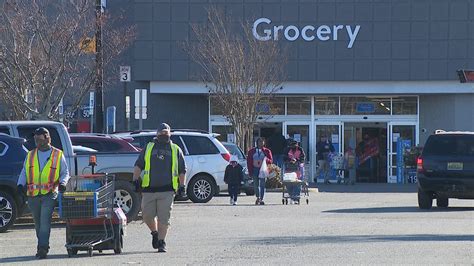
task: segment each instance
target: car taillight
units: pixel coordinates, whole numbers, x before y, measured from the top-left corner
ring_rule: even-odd
[[[228,153],[221,153],[221,155],[223,158],[224,159],[229,162],[231,157],[232,156]]]
[[[423,158],[419,157],[417,159],[417,171],[422,172],[424,170],[423,165]]]

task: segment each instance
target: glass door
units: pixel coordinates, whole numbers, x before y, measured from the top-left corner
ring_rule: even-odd
[[[390,122],[388,128],[388,134],[389,136],[387,145],[389,148],[387,159],[387,164],[388,166],[387,171],[388,183],[405,183],[405,178],[401,178],[401,174],[404,170],[402,165],[398,165],[403,155],[403,148],[401,147],[408,146],[410,147],[418,145],[417,130],[417,123],[395,122]]]
[[[342,134],[344,131],[344,127],[343,123],[339,122],[315,122],[315,134],[314,155],[315,153],[312,173],[316,173],[317,157],[316,145],[322,138],[326,138],[331,143],[334,148],[335,152],[340,154],[343,152],[344,140]],[[318,182],[323,182],[322,178],[316,177]]]
[[[310,145],[310,124],[303,122],[285,122],[285,130],[284,135],[289,138],[296,140],[305,152],[305,173],[308,177],[312,176],[311,163],[311,156],[312,148]]]

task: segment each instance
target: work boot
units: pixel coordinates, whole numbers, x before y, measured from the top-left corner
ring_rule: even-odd
[[[158,252],[167,252],[166,245],[165,241],[163,240],[158,240]]]
[[[43,259],[47,258],[48,248],[46,247],[39,247],[37,257],[39,259]]]
[[[158,233],[157,231],[153,231],[152,233],[151,231],[152,239],[152,246],[154,249],[158,249],[159,247]]]

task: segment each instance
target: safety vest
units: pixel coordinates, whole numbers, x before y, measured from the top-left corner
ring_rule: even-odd
[[[143,188],[148,187],[150,183],[150,164],[151,160],[152,150],[155,144],[154,142],[150,142],[149,144],[148,142],[145,152],[145,166],[144,173],[142,181],[142,184],[141,184]],[[172,167],[171,171],[172,175],[172,186],[175,191],[178,189],[178,183],[179,185],[178,178],[179,177],[178,170],[178,152],[179,146],[175,144],[171,143],[172,157]]]
[[[28,152],[25,170],[27,179],[27,192],[28,196],[33,196],[44,195],[53,191],[59,183],[60,167],[60,163],[63,153],[61,150],[52,147],[51,155],[48,160],[41,172],[38,157],[38,149],[35,149],[29,152]]]

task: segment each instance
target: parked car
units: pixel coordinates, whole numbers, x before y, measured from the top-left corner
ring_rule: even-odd
[[[35,129],[41,126],[46,127],[50,133],[53,146],[62,150],[64,154],[71,175],[91,174],[92,169],[89,165],[89,161],[90,153],[75,153],[67,130],[63,124],[51,121],[0,121],[0,132],[8,133],[9,135],[26,139],[24,146],[29,150],[35,148],[33,133]],[[132,181],[134,163],[138,157],[139,152],[103,152],[101,153],[96,153],[97,165],[94,172],[104,172],[114,174],[116,179],[115,186],[115,195],[114,199],[115,203],[123,209],[129,221],[134,220],[140,210],[141,195],[136,193]]]
[[[196,203],[205,203],[212,199],[213,196],[218,194],[222,191],[227,191],[227,186],[223,180],[225,169],[230,159],[230,154],[224,146],[216,139],[216,135],[204,131],[196,130],[178,130],[172,130],[171,140],[181,148],[184,154],[187,167],[187,195],[190,200]],[[133,138],[132,144],[136,145],[141,148],[145,148],[148,142],[152,141],[156,135],[156,131],[140,131],[142,132],[122,133],[118,135]]]
[[[0,232],[4,232],[15,223],[16,218],[20,216],[25,205],[25,201],[23,197],[17,193],[17,184],[18,178],[23,166],[24,161],[28,151],[23,145],[26,139],[13,137],[0,133]]]
[[[241,191],[245,192],[246,195],[251,196],[249,195],[254,195],[255,193],[253,185],[253,179],[249,176],[246,157],[244,153],[237,144],[230,142],[222,142],[225,148],[229,151],[231,155],[235,155],[238,159],[238,163],[243,167],[244,175],[244,183],[241,187]]]
[[[448,207],[449,203],[449,198],[468,199],[474,199],[474,132],[449,132],[437,130],[435,134],[430,136],[427,140],[426,144],[417,162],[418,194],[418,204],[420,209],[431,209],[433,199],[436,199],[438,207]]]
[[[72,144],[76,146],[80,146],[90,148],[95,150],[98,152],[136,152],[140,150],[138,149],[126,140],[119,137],[113,135],[99,134],[77,133],[71,133],[70,136]]]
[[[72,146],[74,154],[81,153],[95,153],[99,152],[97,150],[82,146],[78,145],[74,145]]]

